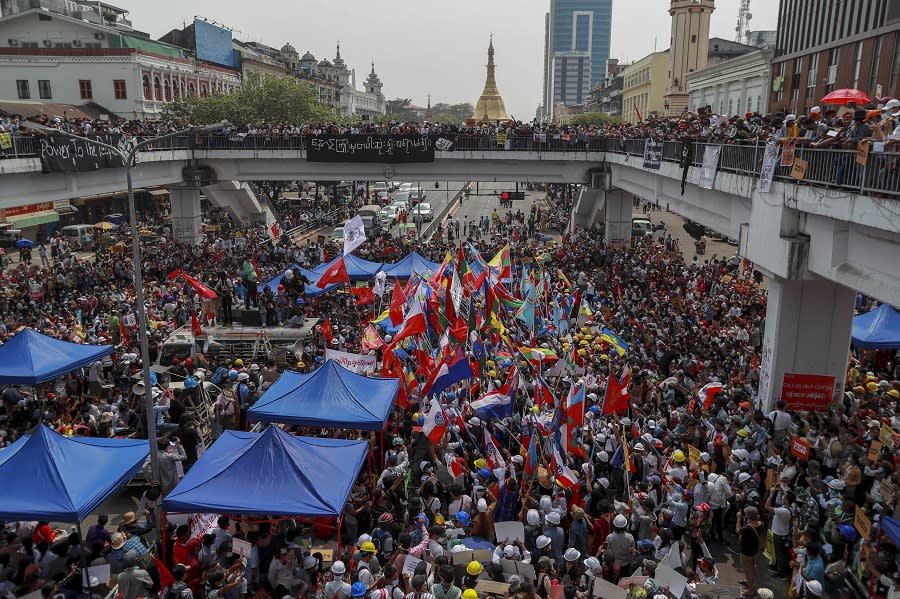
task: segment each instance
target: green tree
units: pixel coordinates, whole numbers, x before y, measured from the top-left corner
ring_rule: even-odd
[[[217,93],[206,97],[190,96],[167,105],[163,112],[166,118],[187,121],[193,123],[213,123],[225,120],[235,123],[285,122],[296,123],[329,121],[335,118],[330,108],[316,100],[314,91],[308,83],[289,76],[276,77],[256,74],[247,78],[240,89],[231,93]]]
[[[462,123],[473,116],[474,110],[474,106],[470,103],[461,103],[455,104],[437,103],[432,106],[433,117],[436,122],[443,123]]]
[[[387,117],[392,120],[404,122],[416,120],[416,116],[411,109],[411,99],[407,98],[399,98],[392,100],[385,101]]]
[[[591,112],[582,114],[576,115],[570,120],[570,123],[577,126],[589,126],[594,125],[596,126],[621,124],[621,118],[612,116],[602,112]]]

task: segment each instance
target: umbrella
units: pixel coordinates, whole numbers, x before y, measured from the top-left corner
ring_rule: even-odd
[[[102,221],[95,224],[95,228],[103,230],[110,230],[115,228],[115,225],[113,223],[106,221]]]
[[[870,102],[869,96],[863,91],[855,89],[845,89],[834,90],[821,99],[821,102],[827,104],[844,105],[850,102],[856,102],[859,106]]]
[[[34,246],[34,242],[32,240],[26,239],[21,239],[15,242],[17,243],[15,244],[17,248],[25,248],[23,247],[31,248]]]

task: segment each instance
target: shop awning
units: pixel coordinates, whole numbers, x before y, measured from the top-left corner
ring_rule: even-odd
[[[17,215],[7,216],[7,222],[11,223],[17,228],[22,229],[43,224],[59,221],[59,212],[53,209]]]
[[[149,195],[154,196],[163,196],[168,195],[169,191],[166,189],[152,189],[154,190],[149,190]]]

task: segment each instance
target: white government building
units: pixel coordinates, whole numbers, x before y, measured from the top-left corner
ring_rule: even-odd
[[[689,90],[689,110],[695,112],[700,108],[709,105],[716,114],[742,117],[747,112],[758,112],[766,115],[771,81],[771,62],[774,50],[762,49],[727,60],[685,75]]]

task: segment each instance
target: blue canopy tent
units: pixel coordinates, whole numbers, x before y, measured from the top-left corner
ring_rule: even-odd
[[[31,435],[24,436],[0,452],[0,521],[33,520],[79,523],[108,497],[129,480],[140,470],[149,453],[148,440],[65,437],[41,424]]]
[[[89,364],[114,351],[113,345],[98,346],[73,343],[52,338],[37,332],[30,328],[25,328],[0,346],[0,384],[18,384],[35,385],[52,380],[68,372]]]
[[[416,274],[424,275],[436,272],[440,264],[429,261],[416,252],[412,252],[398,262],[385,264],[383,271],[388,278],[392,278],[407,279]]]
[[[294,262],[289,268],[291,271],[295,268],[299,269],[302,275],[303,275],[312,282],[305,286],[305,293],[307,297],[316,297],[338,288],[338,284],[331,284],[327,285],[323,288],[319,288],[317,284],[322,274],[304,268]],[[286,271],[282,271],[279,275],[263,284],[260,288],[265,287],[270,287],[274,293],[277,293],[277,287],[281,284]]]
[[[882,305],[867,313],[857,316],[853,319],[851,335],[851,343],[858,348],[883,350],[900,349],[900,314],[892,307],[886,304]]]
[[[302,517],[339,517],[368,451],[368,442],[293,436],[272,425],[260,434],[226,430],[193,466],[162,503],[166,512],[293,516]]]
[[[344,264],[351,281],[364,280],[368,280],[375,276],[383,267],[383,263],[372,262],[358,257],[352,254],[344,255]],[[334,263],[340,256],[326,263],[322,264],[311,270],[318,277],[325,273]]]
[[[247,419],[252,422],[265,422],[317,427],[383,431],[392,406],[399,391],[399,379],[365,377],[355,373],[328,359],[320,368],[309,374],[287,371],[265,392],[247,412]]]

